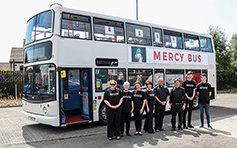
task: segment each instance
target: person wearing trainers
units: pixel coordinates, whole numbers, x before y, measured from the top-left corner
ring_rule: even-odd
[[[124,91],[121,92],[121,95],[123,99],[122,107],[122,111],[121,128],[121,137],[123,137],[124,129],[124,123],[126,123],[126,134],[127,136],[131,136],[131,134],[129,132],[130,128],[130,124],[131,114],[133,113],[134,105],[132,100],[132,96],[133,96],[132,92],[129,92],[130,83],[128,82],[124,82]]]
[[[184,129],[182,127],[182,116],[183,110],[184,110],[186,105],[185,92],[183,87],[180,87],[180,83],[179,79],[175,79],[174,82],[175,86],[176,87],[172,88],[170,95],[170,99],[169,103],[170,103],[169,109],[171,109],[171,116],[172,114],[171,122],[172,126],[172,130],[173,132],[176,128],[175,123],[176,125],[176,113],[178,113],[178,117],[179,121],[178,125],[178,129],[180,130]]]
[[[199,97],[198,104],[199,102],[200,116],[201,124],[200,128],[202,128],[204,125],[204,118],[203,113],[204,115],[204,108],[205,110],[206,118],[208,127],[211,128],[213,127],[210,124],[209,105],[210,107],[210,97],[212,92],[211,91],[211,86],[210,84],[206,82],[207,78],[206,74],[202,74],[201,79],[201,84],[200,82],[197,86],[197,94]]]
[[[185,110],[183,110],[183,128],[185,129],[190,128],[194,128],[191,124],[192,109],[193,105],[193,99],[195,95],[195,93],[196,83],[192,80],[193,76],[193,72],[192,71],[188,71],[187,75],[188,79],[183,82],[182,86],[185,90],[185,94],[187,102],[186,105]],[[186,125],[186,115],[187,111],[188,109],[188,127]],[[188,105],[189,103],[189,107],[187,110],[187,103]]]
[[[159,86],[158,86],[154,88],[153,92],[155,95],[155,100],[156,98],[155,105],[155,131],[157,132],[161,131],[165,131],[166,130],[162,127],[163,125],[163,121],[165,112],[165,108],[167,101],[168,103],[169,95],[169,90],[164,86],[164,82],[163,78],[159,78],[158,80]]]

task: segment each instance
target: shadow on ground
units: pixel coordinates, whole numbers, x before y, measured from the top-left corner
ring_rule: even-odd
[[[113,146],[120,147],[121,142],[128,147],[132,147],[135,145],[139,147],[148,145],[157,146],[160,141],[169,141],[171,136],[172,137],[180,138],[185,135],[190,137],[197,138],[206,135],[214,137],[218,136],[218,132],[224,135],[231,135],[230,131],[224,131],[217,129],[208,129],[206,128],[202,129],[196,128],[180,131],[171,131],[171,126],[170,122],[171,120],[171,116],[169,112],[165,115],[164,123],[164,127],[167,131],[158,132],[151,134],[143,133],[143,136],[135,136],[129,137],[125,136],[119,141],[116,140],[108,141],[106,137],[106,126],[102,126],[95,123],[83,125],[78,125],[63,127],[54,127],[46,125],[40,124],[27,125],[23,127],[23,136],[26,142],[30,145],[34,147],[40,147],[39,144],[40,142],[45,141],[49,143],[53,142],[55,145],[55,141],[59,140],[59,144],[61,140],[66,144],[76,138],[76,142],[80,143],[81,148],[85,143],[98,147],[108,147]],[[237,109],[217,106],[210,106],[210,112],[211,122],[221,120],[237,115]],[[192,120],[198,127],[199,119],[199,110],[194,110]],[[134,121],[131,121],[131,133],[135,132],[134,127]],[[143,121],[144,124],[144,118]]]

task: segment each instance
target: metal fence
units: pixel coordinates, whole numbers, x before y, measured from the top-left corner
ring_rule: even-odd
[[[22,94],[23,90],[23,72],[21,71],[0,71],[0,97],[19,96]]]
[[[217,90],[226,90],[234,88],[237,88],[237,74],[235,73],[225,76],[223,76],[217,75]]]
[[[10,96],[10,95],[15,97],[16,95],[19,96],[22,94],[23,90],[23,72],[21,71],[0,71],[0,97],[6,97]],[[237,74],[235,73],[232,74],[227,76],[223,76],[217,75],[217,90],[227,90],[233,88],[237,88]]]

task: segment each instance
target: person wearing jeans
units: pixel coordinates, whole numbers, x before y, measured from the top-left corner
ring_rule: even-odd
[[[210,121],[209,108],[209,104],[199,104],[200,114],[201,124],[202,128],[204,124],[204,114],[203,116],[204,112],[204,108],[205,108],[206,120],[207,120],[208,128],[210,125]]]
[[[200,127],[201,129],[204,125],[204,118],[203,113],[204,115],[204,110],[205,108],[205,112],[207,121],[207,125],[209,128],[213,128],[212,127],[210,124],[209,106],[210,102],[211,90],[211,86],[210,84],[206,82],[207,77],[206,74],[202,74],[201,79],[201,84],[200,82],[197,86],[197,94],[199,97],[198,104],[199,102],[200,116],[201,123]]]

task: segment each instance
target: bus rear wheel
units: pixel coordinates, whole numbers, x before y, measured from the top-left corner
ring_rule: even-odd
[[[107,123],[106,109],[106,104],[102,103],[100,106],[99,111],[99,124],[104,125],[108,124]]]
[[[200,98],[196,95],[195,94],[193,101],[193,108],[196,109],[198,108],[198,98]]]

